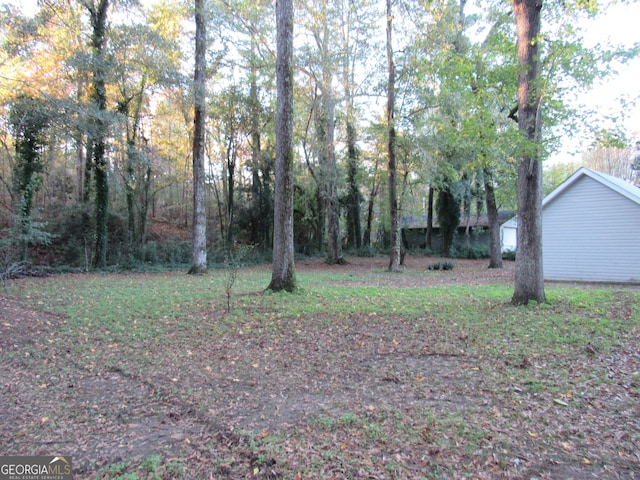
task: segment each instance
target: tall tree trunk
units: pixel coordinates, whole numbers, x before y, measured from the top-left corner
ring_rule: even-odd
[[[293,165],[294,155],[293,132],[293,21],[294,13],[292,0],[276,0],[277,56],[276,64],[277,86],[276,145],[276,165],[272,278],[268,289],[275,291],[295,291],[296,285],[294,254],[293,217]]]
[[[400,265],[403,266],[405,265],[405,258],[408,247],[408,243],[405,231],[399,225],[398,232],[399,230],[400,253]],[[403,173],[402,178],[402,184],[401,191],[399,197],[398,211],[400,212],[403,211],[403,200],[404,202],[407,186],[407,182],[409,173],[408,170]]]
[[[94,266],[98,268],[106,268],[107,262],[108,228],[109,206],[108,169],[108,165],[106,157],[106,142],[104,136],[95,141],[93,150],[95,171],[94,175],[96,192],[95,193],[95,210],[96,236],[95,249]]]
[[[260,173],[259,166],[256,162],[254,155],[256,153],[252,153],[252,162],[251,171],[252,175],[251,186],[251,225],[250,240],[253,245],[260,244],[262,249],[266,245],[262,245],[261,212],[262,201],[261,197],[262,185],[260,178]],[[255,137],[253,133],[251,137]],[[252,147],[253,150],[256,147]]]
[[[74,135],[74,139],[76,146],[76,179],[77,201],[80,202],[84,201],[84,170],[86,161],[85,158],[84,136],[79,129]]]
[[[442,242],[442,255],[446,257],[451,256],[451,251],[460,221],[460,203],[458,197],[452,193],[453,184],[447,178],[438,192],[438,197],[436,201],[436,208],[438,217],[439,229]]]
[[[327,210],[328,204],[327,199],[327,191],[328,163],[327,156],[328,150],[324,147],[326,142],[327,120],[325,105],[325,101],[322,95],[318,95],[318,100],[319,106],[313,109],[313,114],[315,129],[316,148],[314,147],[318,161],[318,168],[314,169],[307,156],[307,165],[312,177],[316,183],[315,198],[316,205],[315,224],[315,248],[319,251],[323,251],[325,245]]]
[[[141,239],[140,231],[137,226],[136,217],[136,200],[141,200],[140,196],[143,178],[137,178],[136,169],[140,167],[143,158],[137,144],[139,135],[140,117],[142,108],[144,85],[144,79],[140,86],[140,92],[129,99],[124,93],[119,105],[118,112],[125,116],[126,122],[126,156],[124,172],[124,182],[128,222],[128,241],[130,249],[136,252],[136,256],[140,253]]]
[[[320,253],[324,247],[325,234],[326,214],[325,193],[321,184],[317,184],[315,192],[316,212],[316,222],[315,226],[316,230],[315,240],[316,244],[315,247]]]
[[[426,236],[425,242],[426,246],[429,250],[433,250],[432,244],[433,230],[433,222],[434,200],[434,188],[430,184],[429,188],[428,199],[428,203],[427,224],[425,236]]]
[[[255,245],[261,244],[261,248],[264,248],[261,225],[264,220],[261,215],[263,202],[261,196],[263,185],[260,178],[261,150],[260,107],[260,101],[258,96],[257,73],[257,67],[255,59],[255,54],[256,42],[252,33],[251,50],[251,66],[249,99],[251,111],[251,170],[252,174],[251,193],[251,231],[250,235],[251,243]]]
[[[542,0],[513,0],[513,6],[517,25],[518,77],[518,128],[528,142],[523,148],[518,165],[518,235],[514,294],[511,302],[517,305],[526,304],[530,301],[545,302],[542,254],[542,168],[538,152],[539,148],[541,123],[540,106],[541,101],[539,88],[540,58],[539,38],[541,18]]]
[[[391,0],[386,0],[387,12],[387,26],[386,30],[387,38],[388,83],[387,100],[388,153],[389,208],[390,208],[390,234],[391,238],[390,253],[389,270],[393,272],[400,272],[400,263],[401,243],[398,218],[398,210],[396,170],[396,141],[395,118],[395,70],[393,58],[392,41],[392,15]]]
[[[106,141],[107,127],[104,113],[107,109],[106,74],[105,55],[104,51],[106,40],[107,14],[110,0],[100,0],[97,4],[86,2],[85,6],[89,12],[92,29],[91,41],[93,60],[93,75],[91,99],[98,111],[91,137],[92,164],[94,168],[95,192],[95,246],[93,263],[96,268],[104,268],[107,264],[108,227],[109,207],[108,170],[108,162],[106,156]]]
[[[371,245],[371,239],[372,229],[374,214],[375,198],[377,197],[379,189],[379,184],[377,180],[378,176],[379,161],[377,157],[376,159],[372,176],[372,180],[373,179],[368,202],[366,222],[366,226],[363,238],[363,246],[368,247]]]
[[[272,248],[273,244],[272,227],[273,229],[274,202],[271,175],[274,164],[274,160],[270,157],[269,158],[263,157],[263,161],[261,162],[262,178],[261,203],[261,219],[263,244],[267,247]]]
[[[373,187],[369,197],[367,208],[367,214],[365,231],[363,237],[363,246],[368,248],[371,244],[371,240],[372,228],[374,213],[375,199],[377,195],[377,188]]]
[[[216,181],[212,182],[213,193],[217,209],[219,230],[218,237],[220,241],[224,241],[226,229],[225,225],[226,209],[223,198],[224,192],[220,192]],[[210,165],[210,172],[211,178],[214,178],[213,171],[213,167],[214,166]],[[223,173],[223,179],[225,174]],[[223,181],[223,187],[224,185],[224,179]],[[226,190],[226,186],[224,189]]]
[[[192,236],[192,263],[189,273],[193,274],[204,273],[207,268],[206,234],[205,172],[204,162],[205,150],[205,129],[206,107],[205,79],[206,65],[206,25],[204,17],[204,9],[203,0],[195,0],[195,13],[196,33],[195,40],[194,109],[193,165],[193,213]]]
[[[484,168],[484,186],[487,214],[488,218],[489,230],[490,262],[488,268],[503,268],[500,233],[500,228],[498,211],[495,196],[495,192],[491,172],[488,168]]]
[[[342,256],[342,248],[340,236],[339,220],[339,204],[337,192],[337,167],[335,153],[334,133],[335,129],[335,102],[329,86],[323,95],[323,103],[325,126],[325,135],[324,144],[326,163],[326,182],[325,201],[327,216],[327,264],[340,264],[345,262]]]
[[[91,198],[92,192],[93,191],[92,184],[94,168],[94,163],[93,152],[94,148],[92,135],[88,135],[87,140],[85,144],[85,154],[84,156],[85,160],[84,175],[83,192],[82,201],[88,204]]]
[[[347,219],[347,231],[349,244],[355,246],[358,250],[362,245],[361,221],[360,218],[361,215],[360,204],[361,197],[357,182],[358,160],[358,155],[356,143],[357,140],[355,127],[353,123],[353,114],[347,113],[347,122],[346,126],[347,138],[347,166],[348,170],[347,174],[348,192]]]
[[[86,150],[85,150],[87,142],[85,140],[85,134],[79,127],[74,135],[75,144],[77,149],[76,154],[76,174],[77,202],[86,202],[84,194],[85,188],[85,169],[87,161],[85,156]],[[80,104],[82,97],[82,93],[86,87],[84,80],[82,79],[78,81],[76,96],[76,101]]]
[[[361,249],[362,243],[361,206],[362,197],[359,187],[357,178],[359,158],[357,144],[356,117],[356,110],[354,102],[354,96],[355,82],[354,78],[355,64],[355,57],[358,43],[357,36],[353,39],[354,29],[357,21],[355,9],[343,7],[345,16],[342,40],[342,51],[351,53],[342,55],[342,66],[341,79],[344,92],[346,116],[345,124],[346,130],[347,158],[347,186],[348,190],[347,199],[347,235],[348,245],[353,246],[357,249]]]
[[[134,247],[136,242],[135,199],[135,176],[134,165],[136,154],[135,142],[132,140],[127,140],[126,162],[124,184],[125,194],[127,209],[128,236],[127,240],[131,249]]]
[[[141,206],[139,217],[140,223],[138,235],[139,243],[143,246],[147,240],[147,222],[150,200],[150,190],[152,179],[152,163],[150,157],[147,160],[147,166],[145,171],[144,180],[142,191]]]
[[[33,239],[31,215],[38,191],[42,183],[42,173],[46,162],[43,158],[43,152],[46,142],[45,132],[48,124],[48,119],[42,106],[33,98],[22,97],[12,105],[9,120],[14,130],[15,150],[15,162],[13,166],[13,193],[12,198],[16,201],[15,210],[19,227],[19,234],[15,240],[20,251],[20,259],[25,262],[28,258],[29,244]]]
[[[221,193],[218,188],[214,183],[213,189],[218,192],[216,194],[217,198],[218,210],[220,211],[219,224],[220,234],[219,241],[225,242],[228,229],[228,201],[229,197],[228,182],[228,168],[229,166],[228,157],[230,149],[229,142],[225,139],[226,146],[225,156],[225,160],[222,164],[221,181]],[[213,166],[210,164],[209,170],[211,175],[214,175]]]
[[[236,164],[236,149],[235,140],[231,140],[228,144],[227,157],[227,204],[226,215],[227,219],[226,236],[225,240],[228,249],[231,249],[233,245],[233,218],[235,206],[234,203],[234,195],[235,185],[234,181]]]
[[[462,176],[461,184],[463,189],[462,204],[462,210],[466,218],[465,221],[464,238],[466,251],[469,252],[471,247],[471,209],[472,205],[471,182],[466,172]]]

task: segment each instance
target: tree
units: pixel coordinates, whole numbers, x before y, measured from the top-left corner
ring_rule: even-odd
[[[372,0],[341,0],[329,2],[325,0],[314,0],[303,5],[301,22],[307,29],[300,35],[302,68],[309,78],[309,85],[306,90],[310,111],[306,128],[306,134],[314,121],[315,137],[304,137],[305,155],[310,174],[316,184],[319,203],[316,207],[318,214],[317,242],[320,247],[324,246],[324,231],[326,226],[327,263],[341,263],[342,239],[339,220],[340,208],[346,209],[347,238],[350,245],[360,247],[362,238],[360,204],[362,200],[360,189],[358,138],[359,128],[357,99],[366,87],[372,61],[372,29],[378,13]],[[340,162],[341,153],[346,161],[346,193],[342,188]],[[336,148],[341,142],[347,143],[345,150]],[[310,161],[314,156],[317,160],[317,166]]]
[[[268,289],[275,291],[294,291],[296,287],[296,279],[294,257],[293,216],[293,167],[294,155],[293,132],[293,21],[294,13],[292,0],[277,0],[276,9],[277,55],[276,67],[277,81],[276,147],[274,223],[272,278]]]
[[[487,211],[489,230],[490,262],[488,268],[502,268],[503,266],[499,218],[494,185],[492,177],[492,172],[490,168],[485,168],[482,172],[483,182]]]
[[[595,144],[587,151],[582,154],[580,164],[589,168],[605,173],[632,183],[638,184],[640,178],[638,167],[640,166],[638,154],[640,151],[640,143],[636,143],[633,147],[629,145],[629,142],[612,132],[606,131],[601,131],[597,136]]]
[[[271,247],[271,231],[273,223],[273,210],[271,176],[274,161],[273,146],[273,128],[270,97],[274,96],[275,63],[276,55],[272,48],[275,38],[275,17],[272,13],[275,6],[269,0],[222,0],[223,8],[215,14],[221,24],[219,42],[224,50],[230,51],[228,67],[232,69],[228,75],[235,79],[235,84],[229,88],[243,94],[237,98],[241,102],[243,138],[244,167],[249,169],[251,174],[250,197],[250,205],[235,205],[245,211],[235,214],[237,227],[249,233],[249,237],[245,240],[263,249]],[[219,118],[233,118],[233,109],[238,110],[238,105],[229,105],[230,111],[220,113]],[[239,77],[239,72],[246,72],[246,76]],[[248,93],[243,87],[239,85],[248,85]],[[248,159],[246,150],[251,151]],[[229,192],[229,182],[225,193]],[[243,170],[238,169],[239,176]]]
[[[436,204],[436,208],[442,241],[442,252],[443,256],[450,256],[455,236],[460,220],[460,202],[457,190],[459,183],[445,180],[438,193]]]
[[[108,173],[109,165],[107,157],[107,90],[106,86],[107,68],[105,51],[107,39],[107,17],[109,5],[109,0],[81,0],[82,3],[89,13],[92,30],[91,39],[93,75],[91,89],[91,101],[95,110],[93,117],[90,138],[95,184],[95,249],[93,263],[95,267],[104,268],[107,264],[108,227],[109,213],[109,192]]]
[[[204,163],[205,145],[206,99],[205,83],[206,65],[206,27],[203,0],[195,0],[195,22],[196,26],[195,45],[194,99],[193,167],[193,212],[192,235],[192,264],[189,270],[190,274],[204,273],[207,268],[206,233],[205,172]]]
[[[391,0],[386,0],[387,16],[386,29],[387,41],[386,45],[388,69],[387,98],[388,162],[389,202],[391,243],[390,252],[389,270],[393,272],[398,272],[400,268],[401,243],[399,226],[396,171],[396,138],[395,115],[395,70],[392,45],[393,17],[391,4]]]
[[[384,158],[382,154],[374,150],[373,157],[363,163],[369,164],[369,168],[366,168],[368,177],[371,183],[369,189],[365,226],[362,245],[365,247],[371,247],[371,238],[373,230],[374,212],[376,199],[379,195],[384,182],[383,173],[381,166],[384,164]],[[382,133],[382,129],[380,125],[374,125],[371,129],[373,130],[372,134],[373,138],[378,138],[382,136],[386,136],[386,132]],[[383,142],[378,140],[376,143],[382,144]]]
[[[337,190],[337,167],[335,149],[335,100],[334,95],[326,88],[322,96],[322,103],[323,115],[325,122],[325,141],[324,156],[327,162],[327,167],[326,171],[327,175],[325,189],[325,201],[328,225],[327,232],[328,245],[327,252],[327,263],[332,264],[343,264],[345,262],[342,256],[342,247],[340,231],[340,208]],[[330,74],[325,77],[326,82],[331,80]]]
[[[259,65],[257,54],[257,41],[252,33],[250,53],[249,105],[251,118],[250,123],[251,169],[252,176],[251,189],[251,231],[250,240],[253,245],[260,245],[263,250],[270,245],[273,208],[272,208],[270,196],[271,191],[269,185],[271,164],[262,149],[262,134],[261,130],[263,117],[263,109],[259,99],[258,78]]]
[[[517,305],[526,304],[531,301],[545,302],[542,256],[542,166],[540,160],[541,111],[540,80],[540,32],[542,0],[514,0],[513,5],[516,21],[517,32],[518,74],[517,118],[519,130],[525,140],[522,144],[518,164],[518,230],[515,285],[512,303]]]
[[[156,12],[148,16],[149,24],[139,25],[122,25],[114,28],[111,38],[111,55],[114,60],[115,85],[117,108],[124,131],[124,154],[120,170],[126,199],[128,226],[128,242],[132,248],[137,249],[144,243],[146,236],[147,215],[150,201],[150,189],[154,174],[149,145],[148,132],[143,131],[143,117],[149,113],[149,104],[153,91],[163,86],[169,87],[176,84],[179,59],[175,53],[177,41],[170,39],[171,33],[162,30],[171,22],[162,22],[165,18]]]
[[[25,262],[28,258],[28,247],[31,242],[46,240],[39,228],[35,228],[32,219],[32,213],[34,198],[39,189],[42,182],[42,174],[44,170],[43,152],[46,141],[46,131],[49,125],[51,115],[46,104],[42,100],[23,96],[17,98],[11,109],[10,120],[15,139],[15,147],[16,157],[13,175],[14,190],[16,195],[17,218],[19,226],[18,238],[20,251],[20,260]]]
[[[337,61],[344,53],[338,50],[343,46],[335,40],[341,27],[339,13],[340,4],[320,0],[316,2],[305,2],[308,21],[305,23],[314,42],[306,45],[305,70],[312,81],[313,98],[312,111],[315,122],[316,141],[314,151],[318,160],[318,170],[311,173],[317,184],[320,202],[320,238],[324,229],[324,214],[326,214],[327,252],[327,264],[343,264],[340,228],[340,209],[337,186],[338,176],[335,143],[337,93],[335,84]]]
[[[245,160],[245,165],[249,166],[248,153],[249,149],[247,144],[254,130],[251,116],[253,108],[250,97],[246,95],[238,85],[232,85],[219,92],[213,105],[212,116],[212,137],[216,138],[222,164],[222,189],[223,195],[219,195],[219,188],[214,188],[218,204],[218,210],[220,214],[220,227],[221,239],[226,245],[227,249],[232,249],[234,242],[235,215],[237,207],[236,200],[236,189],[237,177],[241,171],[241,162]],[[252,158],[251,167],[255,164]]]
[[[476,123],[473,127],[476,131],[474,146],[475,160],[471,166],[477,169],[477,175],[481,180],[488,220],[489,236],[489,249],[490,259],[488,268],[503,268],[498,203],[496,196],[496,187],[499,183],[504,191],[509,190],[506,186],[511,184],[515,173],[508,165],[507,159],[511,156],[511,137],[514,130],[506,123],[510,121],[504,114],[505,105],[511,102],[515,93],[511,87],[514,69],[514,62],[512,58],[511,22],[509,13],[501,8],[494,14],[495,19],[486,37],[480,45],[471,48],[471,60],[475,65],[471,87],[472,94],[470,98]]]
[[[357,120],[359,111],[356,104],[356,100],[362,88],[366,88],[366,81],[363,86],[358,86],[358,72],[368,71],[368,64],[376,48],[373,44],[373,37],[371,28],[379,14],[377,1],[361,0],[356,3],[354,0],[343,0],[338,3],[341,15],[341,28],[339,28],[341,68],[340,79],[344,95],[345,105],[344,119],[345,125],[347,164],[347,193],[345,197],[347,239],[350,246],[354,246],[358,249],[362,246],[363,238],[361,220],[361,203],[363,199],[360,189],[360,171],[361,167],[360,150],[358,143],[359,126]]]
[[[534,83],[545,102],[540,148],[514,140],[519,129],[508,117],[516,96],[515,23],[511,6],[499,0],[490,1],[474,14],[463,15],[465,0],[437,0],[389,5],[371,0],[313,0],[301,8],[300,59],[309,83],[293,88],[312,113],[299,116],[295,128],[313,125],[311,157],[315,174],[308,175],[300,162],[294,195],[296,248],[302,245],[307,230],[309,245],[324,233],[322,249],[341,236],[326,234],[330,211],[324,207],[341,205],[350,245],[359,245],[358,221],[367,222],[366,239],[373,238],[372,226],[389,233],[391,211],[426,210],[426,194],[443,188],[441,178],[457,182],[463,176],[476,181],[475,197],[465,198],[464,211],[481,212],[477,199],[484,198],[490,218],[498,207],[515,209],[515,147],[541,161],[557,139],[586,117],[561,106],[569,103],[565,92],[580,82],[570,82],[572,69],[586,85],[613,52],[602,46],[588,50],[572,14],[586,2],[552,2],[543,9],[544,39],[540,46],[540,83]],[[155,233],[176,239],[173,258],[191,262],[188,236],[191,232],[195,119],[192,82],[159,81],[183,62],[184,12],[191,7],[171,1],[154,4],[152,17],[138,16],[134,1],[46,0],[32,19],[20,18],[9,10],[0,11],[6,30],[0,52],[2,120],[8,126],[8,105],[21,93],[55,102],[57,114],[47,135],[46,160],[38,201],[53,231],[64,231],[74,212],[82,211],[82,222],[74,222],[74,264],[85,263],[107,236],[98,231],[95,246],[85,241],[96,233],[90,221],[109,218],[108,254],[127,255],[127,238],[143,243],[146,217]],[[207,14],[209,79],[214,67],[226,81],[207,90],[207,99],[223,99],[224,90],[243,83],[241,100],[207,103],[207,157],[227,160],[221,176],[221,163],[208,162],[206,192],[227,190],[220,224],[226,239],[261,243],[271,249],[273,167],[275,163],[275,84],[275,24],[269,1],[225,0],[205,4],[217,14]],[[11,213],[14,142],[4,131],[5,145],[0,163],[0,207],[4,218]],[[375,114],[362,108],[373,104],[371,97],[388,91],[394,107],[380,125],[379,136],[368,136],[365,125]],[[110,11],[103,38],[108,41],[100,59],[87,40],[97,31],[100,5]],[[389,16],[389,57],[373,54],[383,52],[382,35],[375,34],[382,9],[394,10]],[[215,144],[215,120],[231,122],[226,150]],[[389,170],[382,167],[392,153],[391,171],[397,184],[389,202]],[[51,251],[64,252],[73,243],[61,240]],[[104,146],[103,169],[95,169],[99,150]],[[99,91],[106,92],[107,109],[99,109]],[[139,251],[153,261],[154,244]],[[394,78],[387,78],[386,60],[391,60]],[[613,150],[599,157],[611,164]],[[366,196],[370,206],[361,205],[361,193]],[[106,190],[95,188],[106,178]],[[98,208],[106,197],[108,210]],[[242,123],[236,123],[236,114],[242,113]],[[399,239],[394,225],[391,239]]]
[[[492,241],[490,242],[491,268],[501,267],[501,257],[496,186],[500,185],[500,193],[511,190],[507,187],[516,176],[507,165],[511,155],[513,128],[504,111],[512,103],[516,93],[513,80],[515,68],[512,36],[514,28],[510,14],[501,3],[488,3],[481,14],[465,15],[466,0],[460,0],[457,5],[453,2],[436,2],[432,5],[435,22],[426,29],[425,39],[418,38],[414,46],[416,50],[411,62],[416,65],[417,83],[414,87],[418,97],[422,100],[412,116],[413,125],[417,130],[431,132],[425,138],[427,163],[422,170],[426,180],[440,185],[440,190],[452,189],[461,176],[476,182],[476,188],[468,189],[464,204],[468,219],[474,206],[469,194],[475,199],[475,213],[479,214],[485,209],[480,200],[485,201]],[[466,231],[467,249],[471,246],[468,226]],[[480,33],[487,32],[480,41],[474,41]],[[448,179],[450,186],[444,185],[438,178]],[[423,88],[421,84],[436,85],[438,88]]]
[[[348,189],[346,206],[347,210],[347,236],[349,245],[354,245],[358,250],[362,245],[361,208],[362,196],[359,189],[358,179],[359,163],[359,154],[357,144],[357,138],[355,126],[355,117],[352,106],[347,105],[347,123],[346,127],[347,137],[347,181]]]

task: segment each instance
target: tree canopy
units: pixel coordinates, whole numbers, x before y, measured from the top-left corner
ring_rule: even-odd
[[[16,239],[17,224],[36,226],[47,234],[48,254],[38,249],[43,237],[24,226],[20,242],[2,242],[5,263],[30,255],[31,260],[84,268],[163,262],[190,264],[193,222],[207,223],[199,252],[209,252],[208,262],[224,261],[239,244],[249,244],[268,259],[274,251],[274,207],[277,203],[278,137],[284,133],[278,123],[276,13],[271,2],[235,0],[203,0],[204,53],[191,41],[196,30],[195,5],[169,0],[148,3],[84,0],[40,2],[31,16],[13,4],[5,4],[0,11],[0,89],[2,132],[0,159],[0,227],[4,239]],[[517,167],[524,155],[540,166],[568,137],[579,131],[591,135],[585,160],[598,168],[606,168],[619,157],[623,166],[608,172],[633,180],[638,170],[633,132],[623,131],[619,119],[599,117],[576,102],[577,93],[586,91],[621,64],[637,59],[638,45],[609,45],[593,41],[584,23],[606,11],[609,2],[546,2],[540,12],[540,30],[533,40],[539,49],[539,65],[535,81],[537,130],[532,137],[523,136],[518,100],[517,28],[513,6],[498,0],[489,2],[400,0],[384,5],[367,0],[331,1],[296,2],[291,61],[286,68],[291,77],[291,177],[293,248],[298,253],[323,253],[329,263],[341,263],[344,252],[367,255],[376,250],[398,256],[410,245],[400,233],[411,218],[424,218],[437,230],[449,225],[451,247],[444,254],[467,255],[473,248],[473,231],[460,234],[458,228],[468,216],[517,210]],[[202,209],[193,198],[199,184],[202,188]],[[491,264],[499,264],[499,246],[493,246]],[[203,164],[197,181],[193,174],[199,154]],[[200,130],[193,128],[198,114],[207,119]],[[192,108],[200,91],[202,112]],[[632,106],[627,97],[619,115]],[[542,180],[559,181],[546,173]]]

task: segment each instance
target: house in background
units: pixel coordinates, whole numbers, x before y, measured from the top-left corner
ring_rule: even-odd
[[[454,241],[454,246],[459,247],[463,247],[468,237],[467,231],[471,237],[471,241],[484,245],[489,246],[489,226],[488,217],[486,213],[481,214],[461,215],[460,221]],[[426,216],[419,217],[408,215],[401,218],[401,224],[402,236],[405,248],[411,249],[420,248],[426,248],[426,236],[428,217]],[[432,239],[431,250],[438,253],[442,248],[442,240],[439,225],[435,216],[432,227]],[[513,217],[513,212],[500,210],[498,213],[498,220],[501,225],[509,219]]]
[[[517,217],[515,216],[502,224],[500,228],[501,248],[502,253],[515,252],[517,247]]]
[[[543,244],[543,266],[545,280],[570,280],[579,281],[640,283],[640,188],[614,177],[586,168],[580,168],[543,200],[542,210]]]

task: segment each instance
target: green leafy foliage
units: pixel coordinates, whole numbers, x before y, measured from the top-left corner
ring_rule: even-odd
[[[477,241],[473,241],[468,245],[462,245],[460,244],[453,247],[450,251],[450,256],[454,258],[481,259],[484,258],[489,258],[489,249],[488,244]]]
[[[516,257],[516,251],[514,250],[509,250],[502,253],[502,255],[503,259],[506,260],[515,261]]]
[[[11,233],[11,242],[17,246],[20,261],[27,261],[29,253],[29,245],[47,245],[51,238],[43,228],[44,224],[32,218],[35,197],[41,186],[44,167],[43,151],[47,138],[47,133],[52,115],[47,104],[43,100],[20,94],[12,103],[9,118],[15,141],[15,163],[13,169],[13,189],[17,200],[14,215],[14,222],[16,226]]]
[[[127,462],[123,462],[108,466],[102,469],[92,480],[162,480],[166,479],[185,480],[189,478],[184,470],[184,466],[181,463],[163,459],[160,454],[154,453],[138,464],[131,464]]]
[[[359,257],[363,257],[372,258],[378,253],[374,247],[370,245],[364,245],[357,249],[356,254]]]
[[[450,255],[450,251],[453,245],[456,232],[460,222],[460,199],[455,189],[455,184],[446,184],[438,193],[436,208],[443,244],[442,249],[442,253],[446,256]]]

